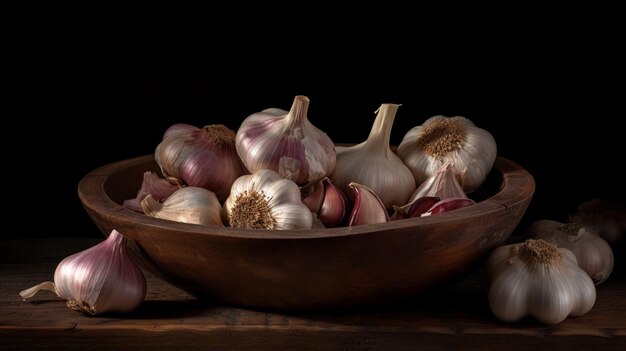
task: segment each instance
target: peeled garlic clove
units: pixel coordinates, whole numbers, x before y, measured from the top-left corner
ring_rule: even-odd
[[[67,306],[73,309],[94,315],[110,312],[129,312],[137,308],[144,300],[146,293],[146,281],[142,271],[128,255],[126,247],[126,239],[119,231],[113,230],[105,241],[88,249],[68,257],[61,261],[57,267],[54,276],[54,282],[45,282],[20,292],[21,298],[26,299],[32,298],[39,290],[48,290],[67,300]]]
[[[221,204],[214,193],[206,189],[198,187],[185,187],[178,190],[169,197],[162,203],[154,199],[152,195],[148,195],[141,203],[143,209],[145,214],[152,217],[174,221],[195,224],[224,226],[221,219]]]
[[[140,202],[149,194],[158,201],[163,201],[176,191],[180,188],[179,187],[170,183],[166,179],[159,177],[155,172],[146,171],[144,173],[141,187],[134,199],[124,200],[123,207],[139,212],[143,213],[143,209],[141,206]]]
[[[394,104],[381,104],[368,138],[365,142],[349,147],[337,148],[337,160],[335,169],[329,178],[350,197],[353,192],[348,188],[351,182],[362,184],[373,190],[380,198],[386,208],[391,209],[393,205],[406,204],[410,195],[415,189],[416,185],[412,174],[399,157],[390,149],[389,142],[394,119],[400,105]]]
[[[439,169],[418,186],[409,199],[409,204],[417,198],[426,197],[439,197],[440,199],[453,198],[467,198],[467,196],[459,182],[453,168],[452,164],[447,160]]]
[[[593,199],[583,202],[578,206],[576,211],[570,218],[571,222],[579,223],[593,233],[598,235],[611,245],[619,243],[626,235],[626,208],[616,203],[610,201],[599,199]]]
[[[444,212],[448,212],[453,210],[469,206],[475,204],[475,201],[467,198],[448,198],[439,201],[435,204],[427,211],[420,216],[427,216],[439,214]]]
[[[353,226],[388,222],[389,220],[388,214],[384,205],[376,193],[371,189],[364,185],[353,182],[349,184],[349,188],[353,190],[354,194],[354,203],[348,223],[348,226]]]
[[[431,196],[425,196],[417,198],[408,204],[401,206],[394,206],[394,213],[390,219],[391,220],[403,219],[408,218],[419,217],[430,209],[441,200],[439,197]]]
[[[477,127],[469,119],[460,116],[452,117],[438,116],[430,117],[420,126],[414,127],[406,133],[396,152],[414,175],[416,183],[420,184],[437,171],[445,162],[450,162],[454,168],[454,172],[465,192],[471,192],[477,188],[483,183],[494,164],[497,154],[497,147],[493,136],[485,130]]]
[[[234,182],[230,195],[223,205],[223,215],[229,226],[237,228],[270,229],[279,230],[302,229],[311,229],[313,216],[308,207],[302,202],[300,188],[292,181],[284,178],[274,171],[267,169],[262,169],[249,175],[242,176]]]
[[[289,112],[275,107],[248,116],[242,123],[236,134],[236,149],[244,164],[251,173],[263,169],[272,169],[286,179],[292,180],[298,185],[303,187],[317,182],[331,173],[335,166],[335,154],[334,145],[330,138],[323,132],[310,123],[307,116],[309,101],[307,96],[296,96]]]
[[[570,223],[566,224],[546,219],[533,222],[527,229],[527,235],[532,238],[545,240],[554,244],[560,247],[566,248],[573,252],[577,259],[579,266],[589,275],[596,285],[602,283],[609,277],[614,265],[614,257],[612,249],[609,245],[602,237],[595,235],[580,224],[576,223]]]
[[[233,182],[240,176],[249,173],[239,158],[235,146],[235,132],[223,125],[209,125],[202,128],[198,128],[188,125],[177,124],[169,128],[164,134],[164,138],[155,150],[155,160],[159,165],[164,176],[173,184],[205,188],[215,193],[220,201],[224,200],[228,195]]]
[[[323,182],[321,180],[304,188],[301,188],[302,196],[302,201],[313,213],[317,213],[321,207],[324,200],[324,195],[325,191]]]
[[[340,226],[344,221],[347,215],[349,203],[347,197],[339,187],[335,186],[329,178],[323,178],[324,190],[324,196],[322,205],[318,213],[318,217],[325,226],[329,228]]]

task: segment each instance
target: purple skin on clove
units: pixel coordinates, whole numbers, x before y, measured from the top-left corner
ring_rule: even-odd
[[[140,204],[143,199],[150,193],[154,199],[158,201],[162,201],[166,199],[176,191],[180,188],[179,187],[170,183],[165,179],[160,177],[154,172],[147,171],[144,172],[142,184],[140,189],[138,192],[136,197],[132,199],[128,199],[123,202],[123,207],[142,213],[144,213],[143,209]]]
[[[348,222],[348,226],[353,226],[389,222],[389,217],[386,208],[378,196],[373,190],[363,185],[353,182],[348,185],[354,191],[354,205]]]
[[[395,211],[391,217],[390,220],[406,219],[407,218],[419,217],[433,207],[437,203],[441,200],[439,197],[433,196],[424,196],[416,199],[412,202],[402,207],[394,206]]]
[[[340,226],[344,221],[348,212],[348,205],[349,203],[347,197],[340,188],[333,184],[331,180],[327,177],[322,180],[324,191],[324,197],[323,202],[318,214],[318,217],[323,224],[328,228]]]
[[[434,205],[426,212],[420,216],[426,216],[439,214],[444,212],[448,212],[457,209],[469,206],[475,204],[475,201],[467,198],[448,198],[438,202]]]

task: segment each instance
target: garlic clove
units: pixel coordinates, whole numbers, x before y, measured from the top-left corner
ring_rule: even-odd
[[[526,229],[526,235],[531,238],[542,239],[552,243],[560,247],[569,249],[576,257],[578,265],[589,275],[596,285],[603,283],[611,274],[614,264],[614,255],[610,246],[603,238],[592,233],[579,223],[569,223],[565,224],[556,221],[543,219],[534,222]]]
[[[451,162],[447,161],[435,172],[431,175],[423,182],[419,186],[413,193],[409,199],[409,203],[420,197],[439,197],[440,199],[453,198],[467,198],[467,196],[458,180]]]
[[[325,226],[329,228],[340,226],[344,221],[347,215],[349,203],[347,197],[339,187],[335,186],[329,178],[324,178],[322,181],[324,185],[324,193],[323,202],[318,213],[318,217]]]
[[[114,229],[105,241],[86,250],[67,257],[59,263],[54,274],[54,282],[45,282],[20,292],[20,296],[25,300],[31,298],[40,290],[48,290],[67,300],[67,306],[75,310],[93,315],[97,315],[109,312],[129,312],[136,309],[144,300],[146,293],[146,281],[142,271],[129,256],[126,247],[127,238]]]
[[[323,203],[325,190],[324,188],[324,184],[321,180],[304,188],[301,188],[302,196],[302,201],[313,213],[317,213],[320,209]]]
[[[351,182],[348,187],[354,191],[354,205],[352,209],[348,223],[348,226],[353,226],[388,222],[389,220],[388,214],[384,205],[381,200],[375,192],[367,186],[353,182]]]
[[[337,154],[336,166],[330,178],[340,189],[345,192],[351,202],[355,203],[352,197],[353,191],[349,189],[349,183],[354,182],[366,186],[374,191],[380,198],[386,208],[391,209],[393,205],[406,204],[409,197],[416,187],[415,181],[411,172],[397,155],[390,149],[389,142],[393,124],[399,105],[384,103],[377,111],[377,115],[366,141],[353,146],[336,148]]]
[[[424,196],[415,199],[411,202],[403,206],[394,206],[394,212],[390,220],[404,219],[407,218],[419,217],[430,209],[441,200],[439,197],[431,196]]]
[[[276,172],[286,179],[292,180],[298,185],[303,187],[315,183],[330,174],[334,168],[336,157],[333,143],[326,133],[322,132],[309,121],[307,116],[309,104],[308,97],[300,95],[295,97],[291,109],[287,111],[276,108],[267,109],[249,116],[243,121],[236,134],[236,149],[242,161],[250,172],[255,172],[262,169],[270,169]]]
[[[144,213],[140,203],[148,194],[151,194],[153,198],[159,201],[163,201],[180,188],[179,187],[170,183],[165,179],[160,177],[154,172],[148,171],[144,172],[142,184],[140,189],[138,192],[136,197],[132,199],[128,199],[123,202],[123,207],[139,212]]]
[[[275,171],[268,169],[262,169],[249,175],[240,176],[234,183],[229,196],[223,206],[223,216],[230,227],[243,228],[285,230],[294,229],[311,229],[313,216],[308,207],[302,202],[300,188],[292,181],[284,178]]]
[[[438,115],[428,119],[421,125],[413,128],[407,132],[399,146],[397,152],[399,156],[414,175],[416,183],[420,184],[437,171],[445,162],[451,162],[456,176],[465,192],[471,192],[477,188],[483,183],[494,164],[497,154],[497,145],[492,135],[485,130],[477,127],[468,119],[462,116],[448,117]]]
[[[175,125],[169,128],[165,133],[163,139],[155,151],[155,159],[161,169],[162,174],[173,184],[205,188],[215,193],[220,201],[224,200],[228,195],[233,182],[240,176],[249,173],[239,158],[235,146],[235,132],[224,125],[216,124],[204,126],[203,128]]]
[[[141,205],[146,215],[157,218],[180,222],[205,225],[214,225],[223,226],[221,218],[221,204],[214,193],[204,188],[196,187],[185,187],[178,190],[174,193],[162,203],[158,201],[150,194],[142,200]]]
[[[457,209],[473,205],[476,202],[467,198],[448,198],[439,201],[432,206],[428,211],[424,212],[421,216],[427,216],[440,214],[444,212],[448,212]]]

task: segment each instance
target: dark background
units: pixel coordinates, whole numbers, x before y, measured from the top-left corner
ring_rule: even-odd
[[[269,107],[289,108],[296,94],[310,97],[309,120],[337,142],[357,143],[366,139],[380,103],[401,103],[392,132],[391,143],[397,145],[407,131],[435,114],[466,116],[496,137],[499,155],[516,161],[536,177],[536,193],[523,222],[544,218],[564,221],[580,202],[597,197],[624,204],[623,133],[618,121],[623,118],[624,90],[623,60],[612,23],[590,24],[581,19],[563,26],[546,24],[530,33],[526,23],[503,28],[506,18],[497,24],[482,27],[473,22],[455,29],[442,38],[440,27],[416,28],[409,22],[370,23],[369,29],[348,29],[321,35],[302,23],[286,32],[277,24],[269,31],[246,30],[239,36],[231,28],[217,27],[177,33],[87,31],[77,27],[67,31],[41,30],[27,40],[20,39],[9,55],[16,60],[8,67],[18,78],[7,97],[19,107],[7,116],[9,124],[5,132],[5,186],[18,193],[14,215],[26,216],[28,224],[18,231],[9,231],[8,237],[101,236],[80,204],[76,191],[79,180],[93,169],[112,162],[153,152],[167,126],[181,121],[198,126],[220,122],[235,130],[246,116]],[[7,142],[15,136],[24,142]]]

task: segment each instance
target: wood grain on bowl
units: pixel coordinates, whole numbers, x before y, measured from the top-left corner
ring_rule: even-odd
[[[400,220],[387,223],[327,229],[280,231],[244,229],[195,225],[152,218],[122,207],[123,200],[134,197],[141,184],[143,172],[159,170],[151,154],[104,166],[86,175],[79,184],[78,190],[81,201],[93,221],[106,236],[114,228],[134,241],[140,264],[175,285],[197,296],[249,307],[296,310],[377,304],[411,297],[453,281],[470,272],[489,253],[507,239],[521,220],[532,198],[535,187],[534,178],[518,164],[503,158],[498,158],[491,173],[481,188],[470,196],[479,202],[471,206],[434,216]]]

